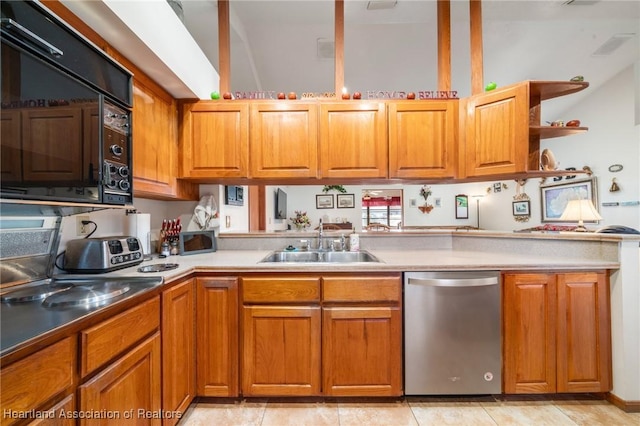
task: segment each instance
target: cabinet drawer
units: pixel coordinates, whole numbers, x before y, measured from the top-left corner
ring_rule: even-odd
[[[400,276],[372,276],[342,277],[327,277],[323,278],[323,301],[328,302],[399,302],[401,297],[401,281]]]
[[[300,302],[320,302],[320,277],[255,277],[255,278],[242,278],[242,295],[244,303]]]
[[[9,410],[23,413],[32,409],[38,409],[41,404],[63,391],[73,386],[75,361],[76,344],[71,336],[2,369],[0,379],[2,386],[1,397],[3,410]],[[14,423],[19,419],[13,419],[8,415],[2,415],[0,424],[5,425]]]
[[[155,330],[159,328],[160,314],[160,305],[159,296],[136,307],[130,309],[114,317],[81,332],[81,376],[83,377],[92,372]]]
[[[68,415],[74,412],[75,408],[75,398],[74,394],[70,394],[50,408],[43,410],[52,413],[54,417],[37,419],[29,423],[29,426],[75,426],[75,420],[72,415]]]

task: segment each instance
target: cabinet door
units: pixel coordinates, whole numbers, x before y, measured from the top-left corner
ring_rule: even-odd
[[[127,413],[132,413],[131,419],[120,418],[117,424],[154,425],[161,425],[161,420],[157,418],[146,418],[145,413],[161,410],[161,355],[160,334],[156,333],[127,354],[120,358],[92,379],[79,387],[80,410],[95,412],[116,412],[123,416]],[[109,419],[80,419],[80,425],[99,424],[109,424]]]
[[[248,154],[249,108],[246,102],[230,102],[201,101],[196,103],[184,104],[183,111],[182,144],[182,176],[188,178],[237,177],[248,177]]]
[[[189,279],[163,292],[162,300],[162,405],[164,410],[185,412],[195,395],[195,370],[196,366],[195,347],[195,279]],[[163,419],[163,425],[175,425],[179,419],[174,418]]]
[[[573,273],[559,274],[557,278],[558,311],[557,346],[557,392],[605,392],[611,390],[611,356],[609,296],[608,281],[605,273],[586,272],[584,273]]]
[[[19,110],[6,110],[1,112],[0,132],[0,141],[1,145],[0,158],[1,163],[0,172],[1,170],[0,178],[4,183],[19,182],[22,180],[22,163],[20,150],[21,146],[21,114]]]
[[[555,274],[504,274],[503,306],[504,318],[504,393],[554,393],[556,389],[556,287]]]
[[[250,146],[249,150],[250,168],[250,176],[254,178],[316,178],[318,174],[318,164],[317,103],[251,103],[250,110]]]
[[[179,167],[179,154],[177,129],[178,117],[176,102],[170,95],[150,82],[136,78],[134,82],[134,104],[132,121],[133,141],[133,162],[134,196],[139,196],[147,198],[172,199],[197,199],[198,193],[197,188],[189,183],[178,181]]]
[[[346,101],[337,103],[321,103],[320,122],[320,159],[321,177],[326,178],[386,178],[388,174],[388,162],[387,129],[385,104],[381,102]]]
[[[487,176],[526,171],[528,163],[529,141],[529,84],[525,82],[470,97],[463,101],[461,120],[462,124],[461,157],[460,167],[463,172],[461,177]]]
[[[321,327],[320,307],[302,306],[244,306],[243,311],[243,354],[242,387],[244,396],[311,396],[320,394],[320,383],[321,365],[320,361]]]
[[[340,396],[402,396],[402,363],[401,354],[402,338],[400,309],[396,307],[331,307],[323,309],[323,389],[325,395]]]
[[[49,182],[62,181],[67,182],[82,179],[83,168],[82,164],[83,154],[82,108],[48,108],[23,111],[22,121],[23,167],[23,176],[25,181],[36,181]],[[64,146],[49,144],[50,139],[66,142]]]
[[[232,397],[238,395],[238,328],[238,279],[233,277],[197,278],[196,318],[197,350],[197,396],[223,396]]]
[[[394,101],[388,103],[389,125],[389,178],[422,178],[426,177],[449,178],[455,178],[457,159],[458,101],[453,99],[448,101]]]

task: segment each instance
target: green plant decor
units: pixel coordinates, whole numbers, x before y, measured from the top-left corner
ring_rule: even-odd
[[[327,193],[332,190],[335,190],[341,193],[345,193],[348,191],[342,186],[344,185],[325,185],[322,191],[323,193]]]

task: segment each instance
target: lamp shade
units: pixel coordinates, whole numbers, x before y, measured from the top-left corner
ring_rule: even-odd
[[[591,200],[586,199],[574,200],[569,201],[560,218],[563,221],[578,221],[578,230],[585,230],[583,221],[597,221],[602,219],[602,218],[596,209]]]

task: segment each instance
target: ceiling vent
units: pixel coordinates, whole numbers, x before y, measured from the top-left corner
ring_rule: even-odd
[[[597,50],[592,53],[592,56],[607,56],[612,54],[616,50],[625,42],[636,35],[633,33],[621,33],[614,35],[600,46]]]
[[[318,38],[317,41],[317,57],[323,59],[333,59],[335,56],[335,45],[334,41],[322,38]]]
[[[375,10],[392,9],[396,6],[397,2],[396,0],[372,0],[367,3],[367,10]]]

